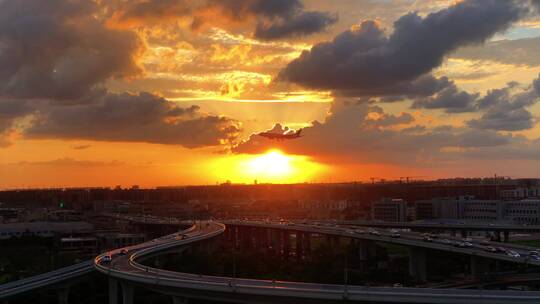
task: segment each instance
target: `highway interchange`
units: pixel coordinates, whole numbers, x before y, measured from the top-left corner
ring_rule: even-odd
[[[197,222],[189,229],[134,246],[118,249],[104,253],[95,258],[92,264],[80,265],[57,271],[63,277],[73,278],[94,269],[109,277],[109,287],[110,304],[115,304],[118,293],[117,286],[122,286],[123,304],[133,304],[133,292],[134,286],[142,287],[178,298],[193,298],[235,302],[240,303],[327,303],[336,301],[395,303],[472,303],[540,303],[540,292],[517,291],[476,290],[421,288],[355,286],[261,280],[211,276],[174,272],[147,266],[141,263],[147,258],[170,250],[179,250],[197,242],[209,241],[223,233],[230,225],[297,231],[403,245],[428,249],[448,251],[463,254],[518,263],[527,263],[540,266],[540,261],[528,256],[532,248],[503,243],[486,243],[472,239],[466,241],[471,243],[472,247],[457,247],[453,244],[444,244],[444,238],[451,242],[463,242],[463,240],[447,236],[431,237],[433,241],[428,241],[425,235],[413,232],[326,224],[251,221]],[[46,274],[28,279],[27,283],[14,282],[0,286],[0,299],[7,298],[9,290],[28,291],[32,290],[34,285],[42,286],[53,283],[53,276]],[[499,247],[517,252],[520,256],[511,256],[504,252],[495,253],[486,251],[486,247]]]
[[[226,226],[216,222],[206,222],[204,227],[192,230],[182,239],[173,235],[139,247],[129,249],[129,253],[122,255],[119,250],[98,256],[95,261],[97,270],[114,279],[155,290],[172,296],[249,303],[271,303],[282,302],[285,298],[296,303],[305,303],[336,301],[412,303],[538,303],[540,299],[540,292],[498,291],[412,288],[371,287],[274,281],[208,276],[167,271],[142,265],[136,261],[147,255],[193,242],[211,238],[222,233]],[[395,243],[411,246],[421,246],[427,248],[452,251],[473,255],[483,256],[516,262],[526,262],[527,258],[490,253],[478,248],[458,248],[454,246],[422,241],[423,236],[413,233],[404,233],[399,237],[393,237],[389,234],[358,233],[350,228],[308,225],[302,224],[253,222],[241,221],[233,224],[251,226],[293,230]],[[102,262],[103,257],[112,255],[112,262]],[[528,253],[525,249],[512,247],[516,250],[522,250],[523,254]],[[131,304],[129,296],[125,303]],[[231,226],[233,222],[225,222]]]

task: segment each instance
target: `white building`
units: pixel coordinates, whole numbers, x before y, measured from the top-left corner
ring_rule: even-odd
[[[454,198],[439,198],[428,200],[423,200],[415,202],[417,219],[459,219],[490,222],[499,221],[508,221],[520,224],[540,224],[540,199],[508,200],[487,200],[475,199],[471,197],[458,197]]]
[[[500,194],[501,199],[506,200],[513,200],[529,198],[536,198],[540,197],[540,187],[530,187],[526,188],[520,187],[522,188],[518,188],[510,190],[502,190]]]
[[[505,210],[504,214],[506,219],[516,223],[536,225],[540,224],[540,199],[526,199],[519,201],[505,201]]]

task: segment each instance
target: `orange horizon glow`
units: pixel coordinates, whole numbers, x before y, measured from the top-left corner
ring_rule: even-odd
[[[277,149],[272,149],[262,154],[256,155],[238,155],[221,157],[209,165],[210,174],[214,175],[219,181],[229,181],[237,183],[248,183],[256,181],[260,183],[287,183],[306,182],[315,178],[327,169],[325,165],[314,162],[305,156],[297,155],[289,155]]]

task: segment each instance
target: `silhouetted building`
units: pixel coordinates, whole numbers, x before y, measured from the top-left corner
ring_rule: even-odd
[[[407,216],[406,212],[407,208],[407,203],[402,199],[390,199],[386,198],[372,203],[372,216],[374,220],[386,221],[391,222],[403,222],[407,220]]]

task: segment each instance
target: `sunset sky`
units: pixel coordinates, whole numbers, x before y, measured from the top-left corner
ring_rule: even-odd
[[[425,179],[486,176],[539,177],[540,165],[540,0],[138,0],[0,0],[0,188],[137,185],[148,187],[164,185],[213,184],[229,181],[241,183],[264,182],[268,183],[366,181],[372,177],[393,179],[408,176]],[[274,141],[256,134],[262,132],[289,133],[303,128],[301,139]]]

